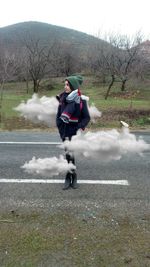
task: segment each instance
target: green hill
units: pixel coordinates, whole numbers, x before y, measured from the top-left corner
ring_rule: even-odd
[[[82,32],[66,28],[45,23],[39,22],[32,22],[28,21],[30,22],[26,22],[18,23],[13,25],[0,28],[0,35],[1,43],[6,47],[18,46],[22,46],[22,40],[24,40],[29,36],[41,40],[44,44],[49,44],[55,40],[55,41],[59,41],[71,44],[75,45],[74,46],[74,47],[79,49],[79,51],[86,51],[93,42],[105,42],[95,37]]]

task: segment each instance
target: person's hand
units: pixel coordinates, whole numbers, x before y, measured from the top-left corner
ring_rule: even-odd
[[[66,117],[62,115],[60,118],[63,122],[68,124],[69,123],[69,119]]]

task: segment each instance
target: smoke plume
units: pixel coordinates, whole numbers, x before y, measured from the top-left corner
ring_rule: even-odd
[[[55,126],[55,120],[58,106],[58,102],[55,97],[48,97],[44,96],[40,98],[39,98],[37,94],[33,94],[32,98],[28,100],[27,100],[26,104],[24,101],[15,108],[13,109],[20,112],[20,115],[34,123],[43,123],[49,127],[51,127]],[[92,121],[95,122],[95,119],[101,116],[101,112],[92,104],[91,106],[88,106],[90,115]],[[90,99],[84,95],[83,98],[84,99],[87,101]]]
[[[27,103],[23,102],[16,107],[15,110],[20,112],[23,117],[33,122],[34,123],[44,123],[48,126],[54,126],[55,124],[55,119],[58,106],[58,102],[55,97],[48,97],[44,96],[40,98],[39,98],[37,94],[34,94],[31,99],[27,100]]]
[[[95,122],[96,118],[100,118],[102,115],[102,113],[96,108],[94,104],[92,104],[92,105],[88,107],[91,119],[93,123]]]
[[[75,170],[77,168],[72,163],[68,163],[66,159],[65,159],[61,154],[59,158],[55,157],[47,158],[40,158],[36,159],[34,156],[29,162],[27,162],[22,166],[20,167],[22,168],[26,171],[25,172],[32,174],[46,176],[50,177],[57,176],[60,174],[66,173],[66,172]]]
[[[136,139],[135,135],[130,133],[128,128],[124,127],[123,127],[121,131],[122,132],[120,132],[115,129],[107,131],[89,132],[82,134],[80,131],[75,137],[74,135],[71,141],[65,141],[61,146],[62,148],[66,148],[70,151],[74,151],[76,154],[80,154],[86,157],[90,157],[99,159],[101,161],[120,160],[123,155],[128,154],[132,154],[137,153],[140,155],[146,150],[150,149],[150,145],[146,143],[145,142],[142,138]]]

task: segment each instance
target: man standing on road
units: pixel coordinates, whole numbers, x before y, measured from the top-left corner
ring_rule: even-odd
[[[55,96],[59,102],[59,104],[56,119],[56,124],[58,128],[60,136],[63,142],[67,140],[71,141],[72,136],[76,135],[78,130],[80,129],[84,130],[90,120],[90,117],[86,101],[87,100],[83,99],[80,91],[80,85],[82,84],[83,80],[82,76],[78,75],[74,75],[66,78],[65,81],[64,91],[59,95]],[[74,190],[78,187],[77,180],[77,175],[75,171],[75,170],[66,174],[65,183],[63,189],[65,190],[70,188],[71,186]],[[73,153],[70,152],[66,150],[66,158],[68,162],[72,162],[74,165],[75,163],[75,159]]]

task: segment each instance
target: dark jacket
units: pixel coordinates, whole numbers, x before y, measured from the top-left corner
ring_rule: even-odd
[[[61,139],[64,140],[67,136],[70,140],[71,138],[71,137],[77,133],[78,129],[82,129],[84,130],[90,120],[90,117],[87,105],[86,100],[83,100],[82,97],[79,97],[77,101],[71,100],[73,101],[68,102],[68,94],[64,92],[59,96],[57,96],[59,103],[56,119],[56,124],[58,128]]]

